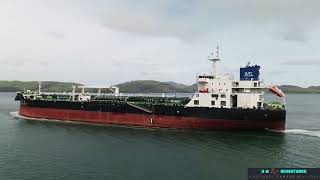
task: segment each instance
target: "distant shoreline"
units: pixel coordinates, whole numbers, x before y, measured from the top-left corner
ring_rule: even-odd
[[[191,93],[195,92],[197,88],[196,84],[190,85],[185,85],[180,83],[172,82],[163,82],[151,80],[138,80],[136,81],[132,81],[114,85],[120,88],[120,92],[127,93]],[[13,92],[22,91],[23,89],[36,90],[38,89],[38,81],[0,81],[0,92]],[[72,86],[74,85],[78,86],[83,84],[71,82],[42,81],[42,91],[59,92],[69,92],[72,90]],[[297,86],[289,85],[282,85],[278,87],[286,93],[291,94],[320,94],[320,86],[312,86],[305,88]]]

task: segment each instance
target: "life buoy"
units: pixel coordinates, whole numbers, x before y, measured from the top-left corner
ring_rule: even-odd
[[[205,88],[198,91],[201,93],[208,93],[209,92],[208,88]]]

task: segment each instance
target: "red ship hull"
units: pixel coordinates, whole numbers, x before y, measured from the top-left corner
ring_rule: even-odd
[[[155,128],[155,127],[166,128],[200,129],[207,130],[262,130],[267,128],[270,129],[284,130],[285,126],[285,121],[249,121],[243,120],[209,119],[190,117],[166,116],[146,114],[121,113],[117,112],[100,112],[92,111],[72,110],[62,109],[42,108],[20,105],[19,115],[26,117],[33,118],[50,119],[54,120],[69,121],[81,122],[97,124],[114,124],[136,126],[141,126]]]

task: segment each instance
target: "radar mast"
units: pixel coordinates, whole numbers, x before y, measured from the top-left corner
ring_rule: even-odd
[[[217,76],[217,73],[216,64],[219,60],[220,62],[219,53],[219,46],[217,46],[216,51],[216,56],[214,56],[214,53],[212,53],[208,56],[208,60],[211,61],[212,61],[212,72],[213,76]]]

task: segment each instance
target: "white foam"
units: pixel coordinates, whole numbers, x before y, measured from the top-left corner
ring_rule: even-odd
[[[38,118],[26,117],[21,115],[17,112],[10,112],[9,114],[15,118],[20,119],[35,120],[47,120],[49,119],[42,118]]]
[[[320,137],[320,130],[311,130],[295,129],[287,129],[289,130],[284,130],[283,133],[294,134],[304,135],[316,137]]]
[[[12,116],[16,118],[19,118],[19,114],[16,110],[16,112],[10,112],[9,114]]]

